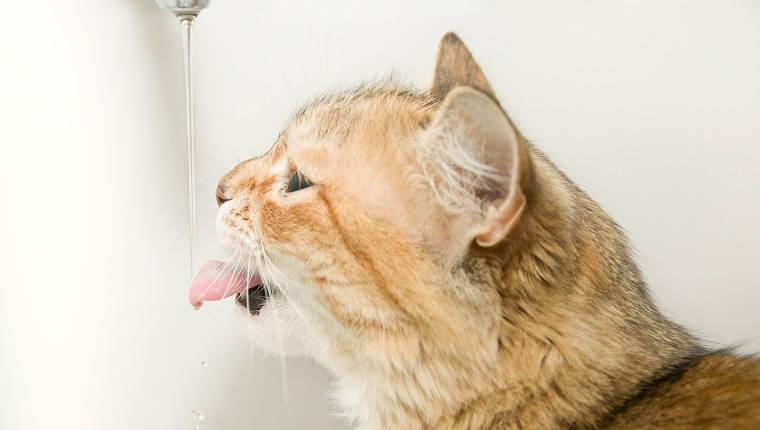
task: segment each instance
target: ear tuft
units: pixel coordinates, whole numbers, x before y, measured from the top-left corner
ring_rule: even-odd
[[[527,152],[522,140],[506,115],[492,98],[475,89],[465,86],[453,89],[446,97],[426,133],[424,158],[423,163],[428,180],[439,203],[454,227],[453,236],[458,238],[453,246],[459,247],[475,241],[479,246],[488,247],[500,243],[516,225],[527,203],[520,183],[526,182],[522,176],[529,174],[525,167]]]
[[[455,33],[449,32],[443,36],[439,45],[433,81],[430,92],[433,95],[443,98],[454,88],[458,86],[469,86],[479,90],[495,100],[494,92],[482,71],[470,52],[462,41]]]

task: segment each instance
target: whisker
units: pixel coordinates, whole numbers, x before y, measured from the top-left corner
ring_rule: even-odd
[[[298,283],[293,280],[278,269],[276,265],[273,264],[263,245],[259,248],[257,247],[261,256],[267,272],[270,277],[274,274],[276,279],[280,281],[284,281],[292,285],[297,285]],[[301,311],[299,306],[296,303],[283,288],[278,288],[278,292],[282,294],[285,299],[290,303],[291,307],[297,315],[303,322],[305,328],[313,334],[312,339],[319,339],[323,338],[315,332],[313,326]],[[322,348],[326,350],[328,345],[322,344]],[[267,287],[266,283],[263,284]]]
[[[208,185],[211,186],[216,187],[218,184],[218,182],[206,181],[207,180],[197,179],[196,178],[195,183]]]
[[[238,245],[230,258],[230,260],[226,262],[222,268],[217,274],[210,284],[209,283],[209,288],[216,283],[222,273],[226,272],[232,261],[232,259],[235,259],[235,268],[240,260],[240,255],[236,256],[243,248],[239,245]],[[236,275],[236,271],[234,271],[226,288],[225,287],[224,296],[228,292],[232,281]],[[220,307],[215,307],[214,311],[212,314],[210,321],[213,321]]]
[[[282,378],[283,398],[285,405],[289,408],[291,408],[289,393],[287,373],[287,366],[283,342],[283,336],[279,335],[278,340],[280,354],[281,374]],[[267,267],[267,271],[271,273],[273,270],[278,272],[278,279],[291,281],[272,264],[262,244],[261,248],[257,247],[259,253],[263,258],[263,262]],[[304,322],[305,326],[310,327],[307,321],[293,302],[284,291],[281,287],[279,290],[281,293],[291,305],[294,310]],[[274,306],[275,318],[279,319],[279,310]],[[265,288],[269,289],[268,283],[264,283]],[[269,291],[270,297],[273,297]]]
[[[200,233],[201,236],[205,236],[208,232],[208,231],[211,227],[216,225],[215,221],[211,222],[208,222],[201,224],[203,227]],[[212,237],[216,238],[217,236],[218,238],[218,233],[215,233]]]
[[[208,146],[221,149],[234,159],[236,163],[240,164],[240,157],[231,150],[228,146],[224,145],[217,144],[207,141],[203,140],[198,142],[200,147]],[[208,155],[204,153],[203,155],[209,157],[212,161],[216,161],[218,163],[227,170],[231,170],[230,169]]]
[[[209,242],[213,242],[217,244],[204,249],[208,251],[224,246],[224,244],[218,242],[219,235],[215,233],[215,235],[207,237],[203,237],[203,238],[198,240],[199,245],[200,244],[205,244]]]

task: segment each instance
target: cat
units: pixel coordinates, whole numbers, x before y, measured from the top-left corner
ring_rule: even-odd
[[[232,263],[208,262],[191,286],[190,300],[197,309],[205,301],[234,296],[248,320],[253,342],[274,353],[309,355],[335,373],[337,402],[358,429],[760,429],[760,359],[705,349],[695,337],[662,315],[653,302],[620,227],[514,127],[472,54],[455,34],[449,32],[440,42],[432,85],[427,92],[410,89],[392,81],[319,98],[299,111],[266,154],[241,163],[219,181],[217,227],[233,254]]]

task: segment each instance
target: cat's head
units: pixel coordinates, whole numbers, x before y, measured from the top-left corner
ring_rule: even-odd
[[[500,288],[507,252],[519,231],[532,184],[531,159],[525,142],[499,105],[486,78],[461,40],[452,33],[441,40],[433,82],[428,92],[413,91],[391,82],[322,97],[300,110],[267,153],[239,164],[221,179],[217,193],[220,207],[216,226],[232,252],[231,264],[247,274],[238,278],[218,274],[227,284],[225,293],[196,294],[196,303],[221,298],[248,286],[261,283],[263,287],[239,292],[238,303],[252,308],[245,311],[255,343],[275,353],[307,353],[332,368],[369,365],[400,367],[422,360],[433,351],[464,360],[496,353],[501,312]]]

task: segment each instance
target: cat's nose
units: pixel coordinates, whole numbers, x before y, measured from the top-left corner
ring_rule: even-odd
[[[226,198],[225,195],[225,186],[224,188],[221,184],[217,186],[216,193],[216,198],[218,206],[220,207],[226,202],[230,200],[231,199]]]

